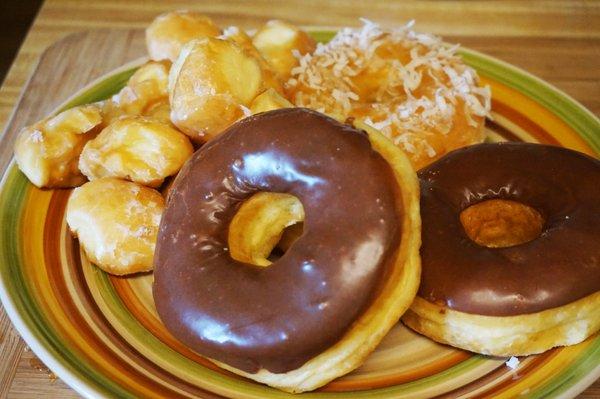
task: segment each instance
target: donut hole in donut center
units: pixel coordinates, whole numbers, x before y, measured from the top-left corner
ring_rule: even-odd
[[[304,222],[299,222],[291,225],[285,228],[282,233],[280,239],[276,245],[267,259],[273,262],[282,256],[303,233]]]
[[[269,266],[292,246],[294,241],[303,233],[304,208],[298,198],[290,194],[267,192],[258,192],[242,203],[229,225],[228,238],[229,251],[232,258],[238,261],[264,267]]]
[[[539,237],[544,225],[544,219],[536,209],[517,201],[498,199],[492,199],[480,202],[470,206],[463,210],[460,215],[460,221],[468,237],[479,245],[491,248],[501,248],[514,246],[531,241]]]

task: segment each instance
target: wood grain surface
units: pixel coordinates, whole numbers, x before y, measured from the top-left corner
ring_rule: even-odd
[[[417,19],[417,29],[441,34],[448,42],[457,42],[519,66],[564,90],[596,114],[600,114],[600,2],[590,1],[497,2],[487,1],[455,2],[451,1],[398,2],[376,1],[288,1],[279,3],[263,0],[249,2],[228,0],[217,2],[177,1],[78,1],[56,0],[44,4],[0,89],[0,126],[5,135],[0,148],[0,165],[3,170],[12,155],[12,141],[19,128],[42,117],[82,86],[101,75],[144,54],[143,29],[155,15],[170,9],[182,8],[197,9],[209,15],[222,26],[233,25],[252,28],[271,18],[282,18],[298,24],[331,26],[356,25],[358,17],[364,16],[387,25],[399,24],[411,19]],[[79,396],[53,375],[26,346],[12,327],[4,311],[0,306],[0,398],[70,398]],[[583,398],[600,398],[600,380],[579,396]]]

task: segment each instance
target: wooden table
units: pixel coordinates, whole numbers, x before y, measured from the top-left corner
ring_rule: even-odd
[[[357,18],[363,16],[386,25],[398,24],[416,18],[417,29],[441,34],[447,39],[495,56],[525,69],[562,89],[582,103],[597,115],[600,114],[600,2],[588,1],[509,1],[501,2],[479,1],[457,2],[453,1],[393,2],[380,0],[360,1],[336,0],[323,4],[322,0],[275,2],[260,0],[249,2],[241,0],[213,1],[101,0],[92,2],[72,0],[49,0],[42,7],[0,90],[0,129],[4,129],[24,87],[42,52],[53,43],[72,33],[93,29],[143,29],[156,15],[169,9],[186,8],[199,10],[209,15],[222,26],[235,25],[247,28],[254,27],[271,18],[285,19],[297,24],[335,26],[357,24]],[[23,398],[70,398],[79,396],[54,376],[28,349],[13,328],[1,306],[0,309],[0,397]],[[583,398],[600,398],[600,380],[579,396]],[[131,58],[144,49],[139,31],[132,39]],[[48,101],[49,109],[63,101],[66,95],[60,94]],[[102,62],[91,58],[89,62]]]

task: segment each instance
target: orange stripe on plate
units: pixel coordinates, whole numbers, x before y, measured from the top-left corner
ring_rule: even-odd
[[[470,358],[472,355],[467,352],[460,351],[451,354],[437,361],[409,371],[395,375],[357,380],[335,380],[321,388],[319,391],[328,392],[339,392],[357,390],[363,390],[387,387],[413,381],[431,376],[444,371]]]
[[[540,143],[561,146],[561,143],[554,137],[533,121],[516,110],[509,105],[493,99],[492,104],[492,109],[499,114],[505,117],[528,133],[535,137]]]
[[[481,82],[491,87],[494,103],[494,111],[497,111],[505,115],[515,123],[529,131],[528,127],[532,129],[531,133],[535,135],[541,134],[540,141],[546,142],[549,139],[563,146],[594,156],[596,155],[590,146],[567,124],[560,118],[544,107],[525,95],[513,89],[498,82],[481,76]],[[500,106],[503,109],[495,109]]]

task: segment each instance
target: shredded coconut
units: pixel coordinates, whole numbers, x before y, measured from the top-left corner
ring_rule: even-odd
[[[513,370],[514,370],[519,366],[519,362],[520,363],[518,358],[513,356],[506,362],[505,361],[506,366]]]
[[[36,129],[32,131],[30,135],[30,140],[35,143],[39,143],[44,141],[44,137],[42,132],[40,130]]]
[[[140,226],[137,230],[133,232],[133,236],[136,237],[143,237],[149,235],[151,232],[150,228],[149,228],[145,226]]]
[[[236,26],[230,26],[226,28],[225,28],[222,33],[221,35],[217,36],[217,38],[221,39],[226,40],[233,36],[238,36],[236,35],[240,34],[240,29]]]
[[[247,107],[241,104],[240,103],[240,107],[244,115],[244,117],[248,117],[252,115],[252,111]]]
[[[313,53],[303,55],[296,51],[292,52],[298,60],[298,66],[292,69],[291,78],[285,83],[296,105],[334,114],[363,118],[366,123],[378,129],[409,153],[422,152],[431,158],[436,157],[436,151],[426,140],[426,132],[446,134],[451,131],[459,102],[468,124],[478,126],[474,117],[490,116],[490,87],[479,87],[476,72],[465,64],[456,53],[458,45],[446,46],[438,36],[412,31],[413,21],[400,28],[385,30],[375,23],[362,18],[363,26],[359,28],[342,28],[328,44],[319,43]]]

